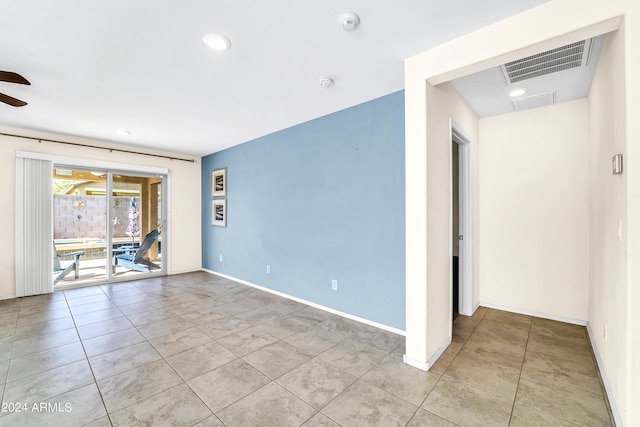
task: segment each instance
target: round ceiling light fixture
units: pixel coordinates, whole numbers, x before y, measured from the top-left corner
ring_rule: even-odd
[[[360,23],[360,19],[358,15],[352,12],[348,12],[340,15],[338,21],[342,27],[343,31],[352,31],[356,29]]]
[[[321,87],[325,88],[329,88],[333,86],[334,84],[334,80],[329,77],[324,76],[324,77],[319,78],[319,80],[318,80]]]
[[[509,94],[510,97],[517,97],[525,94],[528,91],[524,88],[517,88],[510,91]]]
[[[220,34],[214,33],[208,33],[203,37],[203,41],[211,48],[217,51],[222,51],[226,50],[230,48],[231,44],[228,38]]]

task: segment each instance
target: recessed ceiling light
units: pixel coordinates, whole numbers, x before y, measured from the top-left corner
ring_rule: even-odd
[[[128,136],[132,133],[130,131],[126,130],[117,130],[116,133],[121,136]]]
[[[517,97],[525,94],[526,93],[526,89],[522,88],[516,88],[509,92],[509,96],[512,97]]]
[[[228,49],[231,45],[229,39],[224,36],[220,34],[212,33],[207,33],[203,38],[203,40],[208,46],[217,51],[222,51]]]

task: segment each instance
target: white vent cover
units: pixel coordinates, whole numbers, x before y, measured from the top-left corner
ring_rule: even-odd
[[[515,83],[541,76],[573,68],[582,67],[587,66],[591,52],[593,39],[588,39],[583,41],[577,42],[505,64],[500,67],[507,83]]]
[[[555,103],[556,91],[546,92],[547,93],[538,94],[513,100],[512,101],[513,107],[515,111],[520,111],[528,109],[546,106],[551,105]]]

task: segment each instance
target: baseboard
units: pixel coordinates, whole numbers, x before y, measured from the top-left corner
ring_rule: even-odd
[[[4,300],[13,299],[17,298],[17,295],[11,295],[13,296],[8,296],[0,297],[0,300]]]
[[[404,356],[403,354],[403,362],[408,365],[414,367],[423,371],[428,371],[431,365],[427,362],[419,362],[415,360],[410,358],[405,354]]]
[[[587,321],[575,319],[559,316],[542,313],[526,310],[517,309],[510,307],[493,304],[489,303],[481,302],[478,304],[483,307],[489,308],[520,314],[551,320],[583,326],[587,326]]]
[[[390,332],[400,335],[406,336],[406,331],[405,331],[376,322],[334,309],[306,300],[250,282],[208,269],[203,268],[200,270],[215,275],[264,291],[316,308],[336,315]]]
[[[623,426],[622,420],[619,414],[607,376],[604,367],[604,365],[600,356],[596,343],[592,329],[589,323],[587,321],[586,327],[591,345],[605,389],[607,396],[608,401],[613,415],[616,426]]]

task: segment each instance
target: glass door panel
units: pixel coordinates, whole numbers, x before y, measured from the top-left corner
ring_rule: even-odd
[[[161,247],[162,237],[162,184],[163,178],[159,176],[138,176],[113,172],[112,176],[110,217],[111,227],[111,246],[112,250],[111,265],[111,274],[114,279],[123,280],[138,276],[164,272]]]
[[[74,286],[81,283],[107,280],[107,204],[106,191],[108,174],[106,171],[81,169],[66,166],[54,165],[53,172],[53,233],[53,275],[54,287]]]

